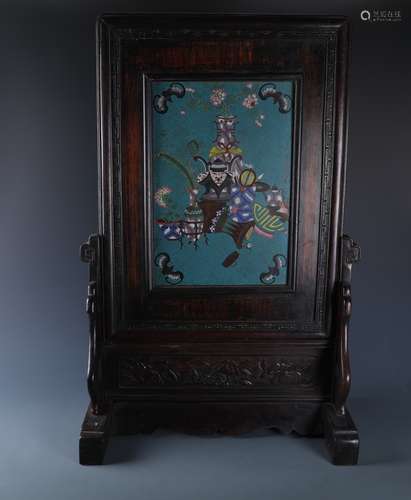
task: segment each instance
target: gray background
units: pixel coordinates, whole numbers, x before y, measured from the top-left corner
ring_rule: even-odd
[[[1,115],[0,240],[0,323],[2,344],[0,354],[0,499],[140,498],[144,499],[229,499],[310,498],[407,499],[411,497],[411,439],[408,426],[410,407],[411,380],[409,359],[410,265],[411,244],[410,225],[410,87],[411,23],[405,1],[317,1],[208,1],[206,5],[185,1],[121,1],[41,0],[35,1],[1,1],[0,32],[1,69],[0,84]],[[354,272],[354,308],[351,332],[353,383],[350,406],[362,435],[360,467],[335,468],[323,456],[323,440],[288,437],[273,433],[252,434],[239,438],[200,438],[162,432],[149,436],[112,440],[107,455],[108,467],[83,468],[77,465],[77,435],[88,398],[85,388],[87,324],[84,308],[88,269],[78,261],[78,246],[97,226],[97,200],[94,21],[99,13],[147,10],[248,11],[267,13],[347,14],[352,20],[352,60],[350,80],[350,123],[345,231],[360,241],[364,259]],[[361,9],[402,9],[401,23],[365,23],[358,20]]]

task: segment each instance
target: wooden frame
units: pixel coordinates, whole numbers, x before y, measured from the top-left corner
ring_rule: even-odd
[[[345,173],[346,97],[348,30],[346,19],[285,16],[108,15],[100,18],[97,25],[99,134],[99,232],[81,247],[82,259],[90,264],[88,311],[90,318],[90,349],[88,383],[91,401],[80,437],[80,463],[102,463],[109,432],[135,432],[162,426],[208,432],[238,432],[262,426],[308,434],[325,434],[334,463],[355,464],[358,456],[358,434],[344,404],[349,391],[350,375],[347,340],[351,302],[350,293],[351,265],[359,256],[359,248],[347,237],[341,237]],[[208,74],[213,79],[294,77],[296,84],[293,138],[293,174],[290,216],[292,276],[285,287],[228,286],[152,287],[152,256],[151,153],[148,78],[152,76],[166,80],[201,78]]]

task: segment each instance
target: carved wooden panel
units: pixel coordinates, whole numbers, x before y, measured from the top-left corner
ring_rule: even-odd
[[[244,356],[231,357],[219,356],[172,357],[170,356],[124,357],[119,360],[118,370],[119,386],[125,388],[187,386],[201,386],[218,388],[277,387],[299,387],[312,388],[320,385],[320,369],[321,365],[319,357],[299,356],[283,356],[256,356],[252,357]]]

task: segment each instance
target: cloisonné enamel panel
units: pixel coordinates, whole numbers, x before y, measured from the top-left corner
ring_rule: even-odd
[[[269,287],[288,284],[290,275],[289,262],[290,249],[289,222],[293,168],[293,116],[295,83],[292,79],[256,80],[185,80],[169,81],[152,79],[149,83],[151,104],[151,166],[152,254],[152,283],[153,287],[216,286],[260,286]]]

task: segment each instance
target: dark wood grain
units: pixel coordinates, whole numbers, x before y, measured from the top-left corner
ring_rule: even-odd
[[[81,436],[82,463],[101,462],[110,428],[118,432],[135,432],[163,426],[179,429],[229,433],[266,426],[309,434],[325,431],[335,463],[355,463],[354,425],[345,408],[350,382],[348,343],[351,264],[354,247],[342,236],[345,169],[346,99],[348,28],[345,18],[235,15],[127,15],[101,16],[97,25],[99,157],[99,235],[92,237],[83,248],[83,256],[90,266],[89,310],[90,322],[90,356],[88,384],[91,401]],[[293,170],[290,205],[290,272],[287,285],[271,287],[256,286],[220,287],[180,286],[171,290],[152,285],[152,231],[150,189],[151,184],[150,83],[151,79],[292,79],[294,84]],[[91,435],[87,422],[101,418],[102,433]]]

